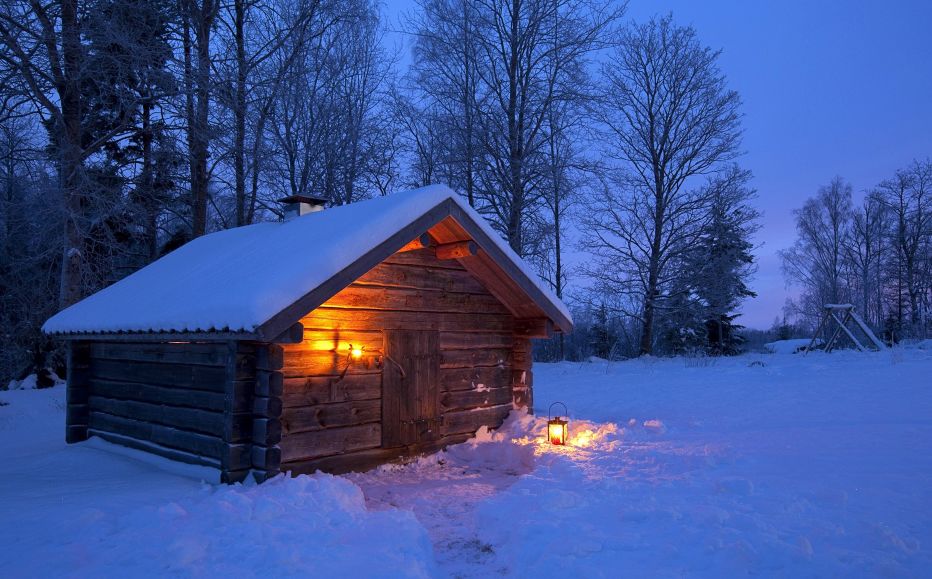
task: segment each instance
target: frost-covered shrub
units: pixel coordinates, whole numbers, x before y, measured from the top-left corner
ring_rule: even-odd
[[[707,354],[704,349],[698,348],[694,348],[686,351],[683,357],[686,367],[689,368],[710,367],[716,364],[716,358]]]

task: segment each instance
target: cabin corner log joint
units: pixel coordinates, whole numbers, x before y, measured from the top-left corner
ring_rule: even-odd
[[[264,227],[262,242],[283,253],[289,248],[275,246],[277,236],[314,245],[333,223],[356,223],[345,232],[347,244],[357,246],[366,222],[385,239],[359,248],[355,255],[299,256],[298,262],[231,263],[229,270],[254,278],[221,280],[203,291],[228,292],[236,299],[255,298],[242,306],[249,312],[285,291],[282,287],[254,287],[250,279],[289,279],[288,275],[273,275],[277,266],[297,275],[332,264],[325,277],[289,297],[286,305],[258,312],[252,324],[238,322],[233,312],[226,324],[174,326],[144,319],[147,296],[141,288],[155,284],[163,292],[181,292],[174,280],[149,276],[159,263],[173,270],[197,270],[201,253],[189,247],[210,244],[209,234],[50,319],[45,330],[69,340],[67,442],[79,442],[92,436],[182,461],[217,468],[223,482],[239,482],[251,476],[260,481],[282,472],[347,472],[436,450],[472,437],[480,426],[498,427],[513,408],[533,408],[531,339],[572,330],[572,321],[562,304],[529,276],[521,262],[463,201],[444,187],[434,187],[306,215],[290,222],[238,228],[217,235],[249,237],[252,228]],[[87,325],[87,319],[101,313],[101,304],[121,305],[121,292],[133,296],[141,313],[125,312],[120,320]],[[197,310],[178,313],[178,318],[197,318]],[[204,296],[181,294],[194,304]]]

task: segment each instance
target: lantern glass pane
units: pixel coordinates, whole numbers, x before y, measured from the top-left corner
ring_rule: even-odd
[[[550,442],[555,445],[564,445],[566,441],[566,424],[561,421],[552,421],[548,426]]]

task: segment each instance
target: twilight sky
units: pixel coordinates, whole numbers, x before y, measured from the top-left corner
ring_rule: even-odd
[[[837,174],[852,182],[858,201],[866,190],[914,159],[932,157],[932,0],[746,1],[630,0],[626,18],[641,21],[657,13],[672,12],[677,23],[694,25],[703,44],[724,50],[719,63],[731,85],[743,97],[744,154],[739,163],[754,172],[758,207],[764,215],[757,241],[759,270],[751,286],[760,295],[744,303],[741,323],[756,328],[768,328],[793,290],[786,290],[776,251],[792,244],[795,236],[792,210]],[[385,0],[385,12],[389,26],[395,28],[400,14],[415,7],[413,0]],[[390,41],[402,42],[401,36],[391,35]],[[402,58],[408,61],[407,45]]]

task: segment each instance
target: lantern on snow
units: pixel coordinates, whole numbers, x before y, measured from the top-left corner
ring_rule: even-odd
[[[568,410],[565,404],[561,402],[554,402],[550,407],[548,414],[548,438],[552,445],[566,445],[568,433],[568,420],[563,419],[558,415],[553,418],[552,410],[554,406],[558,404],[564,407],[564,415],[568,415]]]

